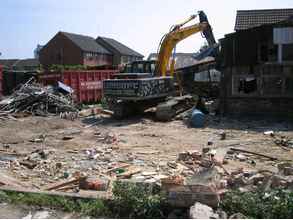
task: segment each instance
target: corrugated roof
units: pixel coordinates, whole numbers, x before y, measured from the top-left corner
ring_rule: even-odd
[[[123,44],[115,40],[115,39],[103,37],[99,37],[98,36],[97,41],[101,40],[111,47],[118,51],[120,54],[125,55],[141,57],[145,57],[143,55],[137,52]]]
[[[103,54],[111,54],[108,50],[99,44],[97,43],[95,39],[89,36],[82,35],[70,33],[64,32],[59,32],[64,35],[68,38],[82,50],[87,52],[91,52]]]
[[[272,24],[280,22],[288,19],[293,16],[293,9],[266,9],[264,10],[241,10],[237,11],[236,22],[235,27],[235,31],[244,30],[266,24]]]

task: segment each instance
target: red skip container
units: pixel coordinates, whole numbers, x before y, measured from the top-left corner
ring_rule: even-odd
[[[103,80],[107,79],[111,79],[114,74],[118,72],[118,70],[95,70],[85,71],[74,71],[52,72],[39,75],[39,82],[45,85],[51,85],[55,84],[59,81],[71,87],[74,91],[74,97],[75,101],[79,103],[83,103],[96,102],[101,101],[103,94]]]

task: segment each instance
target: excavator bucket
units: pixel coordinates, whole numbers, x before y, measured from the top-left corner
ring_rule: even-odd
[[[211,26],[210,27],[209,23],[208,19],[206,15],[203,11],[200,11],[198,12],[199,16],[200,23],[205,22],[207,22],[208,23],[208,27],[203,31],[203,34],[207,41],[209,46],[211,47],[215,45],[216,43],[216,42]]]

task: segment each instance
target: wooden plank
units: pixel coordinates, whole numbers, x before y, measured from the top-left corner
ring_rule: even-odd
[[[141,172],[141,169],[139,168],[135,168],[128,170],[128,171],[121,174],[116,175],[118,179],[126,178],[130,178],[131,176],[140,172]]]
[[[122,165],[109,169],[104,173],[114,172],[119,169],[128,167],[131,165],[129,164],[122,164]]]
[[[29,161],[28,161],[22,160],[24,161],[20,161],[19,164],[24,166],[30,169],[34,169],[37,165],[37,163]]]
[[[5,185],[13,187],[27,187],[27,184],[24,183],[4,173],[4,171],[0,171],[0,183],[1,185]]]
[[[278,160],[278,158],[262,154],[254,152],[241,149],[234,148],[230,148],[231,150],[241,152],[255,155],[267,158],[271,160]]]
[[[47,190],[53,190],[66,186],[71,185],[69,184],[79,183],[80,180],[84,178],[87,178],[85,177],[75,177],[77,178],[72,178],[68,180],[55,183],[54,183],[44,189]]]
[[[0,191],[8,192],[27,193],[41,194],[51,196],[58,196],[72,198],[91,199],[96,199],[107,200],[111,199],[111,198],[107,192],[97,191],[88,191],[80,190],[80,192],[76,193],[61,192],[55,191],[35,190],[27,188],[20,187],[0,186]]]
[[[104,114],[112,116],[114,114],[113,111],[108,110],[104,109],[101,109],[101,113]]]
[[[56,189],[59,191],[64,191],[77,188],[79,186],[76,184],[72,185],[66,186]]]

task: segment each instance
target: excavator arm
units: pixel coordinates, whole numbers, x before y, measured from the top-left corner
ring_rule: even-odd
[[[155,72],[155,75],[160,76],[160,75],[165,76],[169,65],[169,61],[173,50],[178,43],[183,40],[196,33],[201,32],[203,33],[208,42],[209,46],[216,43],[210,26],[208,22],[207,18],[204,12],[200,10],[199,15],[200,19],[200,23],[186,27],[181,27],[183,26],[192,20],[196,18],[196,15],[191,16],[190,18],[180,24],[174,26],[169,33],[164,36],[160,44],[160,48],[158,56],[158,59]],[[171,75],[173,75],[174,65],[174,59],[171,65]]]

